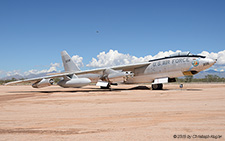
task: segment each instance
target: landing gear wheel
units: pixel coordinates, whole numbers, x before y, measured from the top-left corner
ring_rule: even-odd
[[[152,90],[162,90],[163,88],[163,84],[152,84]]]
[[[104,89],[111,89],[111,85],[109,84],[105,87],[102,86],[99,88]]]
[[[183,84],[180,84],[179,88],[180,86],[181,90],[183,88]]]

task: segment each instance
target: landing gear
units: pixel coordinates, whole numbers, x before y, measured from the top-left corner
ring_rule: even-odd
[[[152,84],[152,90],[162,90],[163,88],[163,84]]]
[[[101,89],[110,89],[111,91],[111,85],[119,85],[116,83],[107,82],[103,81],[99,81],[96,85],[96,86],[100,86]]]
[[[181,90],[183,88],[183,84],[180,84],[179,88],[180,86]]]
[[[101,89],[111,89],[111,85],[109,83],[106,87],[104,86],[100,86]]]

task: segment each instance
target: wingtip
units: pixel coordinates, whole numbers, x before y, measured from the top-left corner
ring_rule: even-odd
[[[6,86],[10,85],[11,82],[7,82],[9,83],[5,83],[4,86]]]

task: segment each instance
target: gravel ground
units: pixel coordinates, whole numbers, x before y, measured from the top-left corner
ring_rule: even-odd
[[[30,86],[0,86],[0,140],[54,140],[118,140],[175,140],[189,139],[196,140],[225,140],[225,84],[185,84],[183,89],[180,89],[178,84],[168,84],[164,86],[164,90],[152,91],[148,87],[135,85],[122,85],[113,87],[112,91],[102,90],[95,86],[89,86],[81,88],[70,88],[66,89],[55,86],[39,89],[35,89]]]

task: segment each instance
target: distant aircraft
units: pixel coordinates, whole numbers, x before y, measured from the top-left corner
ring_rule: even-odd
[[[159,90],[163,89],[163,83],[175,82],[177,77],[188,75],[193,75],[199,72],[209,68],[216,63],[216,60],[211,59],[204,56],[198,55],[194,55],[189,52],[179,52],[174,54],[167,57],[151,60],[147,62],[125,65],[115,66],[111,67],[88,70],[81,71],[75,63],[71,58],[66,51],[62,51],[61,54],[62,59],[65,71],[65,72],[60,73],[47,76],[16,81],[5,84],[8,85],[25,82],[34,82],[32,86],[34,88],[40,88],[52,85],[53,83],[53,78],[63,77],[57,84],[62,87],[67,88],[71,87],[74,88],[85,86],[92,82],[96,82],[96,86],[100,86],[102,88],[107,88],[107,89],[111,88],[111,85],[117,85],[116,81],[119,77],[123,79],[123,83],[127,84],[146,83],[152,83],[152,90]]]

